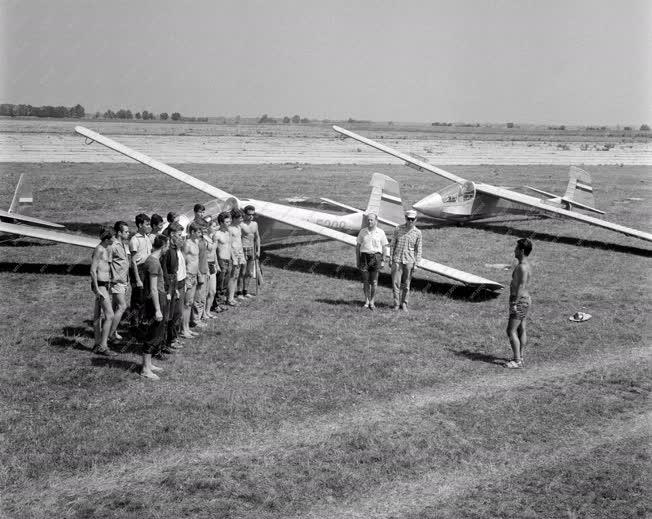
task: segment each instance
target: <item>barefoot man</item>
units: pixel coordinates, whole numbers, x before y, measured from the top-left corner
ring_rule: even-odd
[[[518,239],[514,252],[518,263],[513,272],[510,286],[509,319],[507,329],[507,333],[513,353],[513,359],[504,364],[506,368],[515,369],[523,367],[523,351],[527,343],[526,324],[526,319],[531,303],[531,298],[528,290],[528,286],[532,272],[528,257],[532,249],[532,243],[528,238]]]
[[[114,235],[112,229],[104,229],[100,235],[100,243],[93,252],[90,273],[92,290],[95,295],[93,324],[94,328],[94,345],[93,350],[96,354],[108,356],[116,355],[108,347],[107,343],[114,315],[112,307],[112,301],[110,293],[110,270],[109,257]]]
[[[182,330],[181,337],[191,339],[199,334],[190,330],[190,323],[191,313],[195,299],[195,295],[197,287],[197,278],[199,270],[199,241],[202,232],[201,228],[193,221],[188,227],[188,237],[184,244],[183,252],[186,268],[186,289],[183,312],[182,325]]]
[[[241,290],[242,296],[250,298],[255,296],[248,292],[248,286],[256,267],[256,262],[260,256],[260,237],[257,222],[254,221],[255,213],[255,207],[252,205],[247,205],[244,209],[243,221],[240,225],[242,232],[242,244],[246,262],[246,266],[244,270],[240,275],[238,281],[238,290]]]

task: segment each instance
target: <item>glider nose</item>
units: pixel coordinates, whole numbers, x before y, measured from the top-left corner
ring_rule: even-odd
[[[434,193],[424,198],[413,205],[413,208],[426,215],[433,217],[439,217],[442,211],[443,205],[442,196],[438,193]]]

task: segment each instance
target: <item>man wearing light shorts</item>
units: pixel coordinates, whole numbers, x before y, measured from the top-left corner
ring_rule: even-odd
[[[242,231],[241,224],[243,220],[243,213],[238,209],[233,209],[231,212],[232,223],[229,227],[229,232],[231,239],[231,271],[228,284],[228,293],[227,304],[231,306],[236,306],[235,295],[239,277],[244,274],[244,270],[246,266],[246,260],[242,244]],[[240,294],[237,299],[244,299],[244,297]]]
[[[532,270],[528,258],[532,250],[532,243],[528,238],[518,239],[514,254],[519,263],[514,269],[510,286],[509,318],[506,332],[512,349],[513,358],[505,364],[506,368],[515,369],[523,367],[523,351],[527,343],[526,320],[531,304],[531,299],[528,287],[532,274]]]
[[[129,284],[129,273],[131,262],[131,254],[129,248],[129,227],[127,223],[123,221],[119,221],[114,224],[115,240],[111,247],[109,256],[111,277],[111,291],[114,315],[109,336],[109,338],[115,341],[120,341],[122,338],[117,331],[119,325],[122,317],[127,307],[127,300],[130,287]]]
[[[100,235],[100,243],[93,251],[90,273],[92,290],[95,295],[93,323],[94,331],[94,353],[107,356],[116,355],[108,347],[107,343],[114,315],[111,302],[110,289],[110,268],[109,257],[113,239],[113,231],[105,228]]]
[[[184,301],[184,305],[182,325],[182,337],[189,339],[199,335],[190,329],[190,321],[192,308],[194,304],[197,285],[197,279],[199,267],[199,245],[198,243],[201,238],[201,228],[193,222],[188,227],[188,236],[185,242],[183,250],[186,268],[186,275],[185,282],[186,291]]]
[[[243,253],[246,261],[246,266],[243,272],[239,275],[238,286],[239,293],[244,297],[255,297],[247,289],[256,267],[256,262],[260,256],[260,239],[258,225],[254,220],[255,212],[255,207],[252,205],[247,205],[244,209],[243,220],[241,224]]]

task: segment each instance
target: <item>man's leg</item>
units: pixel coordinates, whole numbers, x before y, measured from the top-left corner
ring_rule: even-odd
[[[216,293],[216,288],[217,278],[216,273],[208,274],[207,283],[207,294],[205,299],[204,314],[206,317],[211,318],[215,317],[210,311],[213,305]]]
[[[403,265],[403,270],[401,280],[401,304],[403,309],[407,311],[407,306],[409,302],[409,294],[410,290],[411,278],[414,266],[410,263]]]
[[[243,295],[244,287],[244,282],[246,267],[246,263],[238,266],[237,290],[237,299],[244,299],[244,293]]]
[[[109,337],[120,339],[117,335],[117,330],[123,315],[127,307],[126,298],[126,292],[114,293],[112,295],[114,311],[114,315],[109,334]]]
[[[191,317],[191,321],[196,325],[201,325],[201,320],[204,315],[204,310],[206,295],[206,284],[207,276],[204,274],[198,274],[198,278],[197,284]]]
[[[249,294],[248,289],[254,266],[254,260],[253,256],[248,255],[247,258],[243,276],[243,295],[246,297],[255,297],[251,294]]]
[[[369,271],[365,269],[361,271],[361,275],[363,283],[363,290],[365,298],[365,307],[368,307],[370,303],[370,296],[369,275]]]
[[[94,348],[98,347],[101,341],[101,332],[102,310],[102,304],[100,299],[96,296],[94,300],[93,322],[94,336]]]
[[[518,333],[518,337],[520,345],[520,355],[521,361],[523,358],[524,350],[527,344],[526,318],[521,320],[521,321],[517,331]]]
[[[378,282],[379,272],[378,270],[374,270],[369,273],[369,285],[370,283],[369,291],[369,296],[370,308],[375,308],[375,298]]]
[[[190,322],[191,312],[195,297],[196,285],[193,281],[192,283],[186,285],[186,291],[184,300],[183,319],[182,324],[183,322],[183,336],[186,338],[191,338],[196,335],[195,332],[190,331]]]
[[[510,317],[507,328],[506,332],[509,339],[513,354],[513,360],[518,364],[521,360],[521,345],[517,330],[522,322],[522,321],[516,318]]]
[[[112,307],[112,299],[107,288],[102,285],[99,290],[102,297],[98,301],[101,307],[100,315],[101,313],[105,314],[101,320],[101,330],[99,343],[97,343],[98,349],[99,351],[108,349],[108,339],[114,315]],[[97,325],[99,318],[94,322],[95,332],[97,329]]]
[[[230,305],[235,305],[235,296],[237,285],[240,268],[240,265],[232,264],[230,269],[228,281],[227,302]]]
[[[393,305],[394,309],[398,309],[400,306],[400,292],[402,273],[402,269],[403,265],[395,261],[392,265],[391,272],[393,295]]]

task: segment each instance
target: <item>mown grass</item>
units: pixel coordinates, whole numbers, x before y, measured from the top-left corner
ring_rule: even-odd
[[[510,355],[504,335],[506,296],[477,295],[437,277],[420,272],[409,315],[391,313],[388,276],[381,276],[380,309],[372,315],[359,308],[361,292],[348,247],[318,240],[268,251],[264,263],[266,282],[259,298],[211,323],[210,331],[165,362],[162,380],[154,385],[137,377],[138,355],[129,351],[110,361],[92,356],[89,321],[92,302],[86,275],[90,251],[18,240],[1,243],[0,376],[0,441],[2,508],[8,517],[640,517],[650,512],[648,447],[649,391],[649,248],[644,242],[557,220],[505,222],[460,227],[432,226],[424,228],[427,257],[507,284],[510,273],[484,265],[510,262],[515,238],[534,234],[534,281],[527,369],[513,373],[496,364]],[[132,218],[136,212],[186,208],[204,197],[135,165],[9,165],[2,165],[0,201],[10,201],[13,182],[22,170],[39,176],[36,214],[90,232],[107,222]],[[364,207],[370,171],[389,173],[402,181],[406,199],[413,201],[429,192],[430,178],[396,167],[220,167],[195,165],[184,169],[239,194],[273,200],[292,195],[326,196]],[[649,230],[649,209],[627,197],[649,198],[647,168],[591,168],[599,204],[613,221]],[[564,171],[559,167],[482,167],[486,181],[499,169],[503,185],[527,184],[562,191]],[[580,308],[595,317],[584,324],[569,323],[568,316]]]

